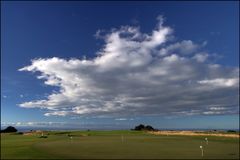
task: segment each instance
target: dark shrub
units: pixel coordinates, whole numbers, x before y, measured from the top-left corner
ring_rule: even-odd
[[[229,130],[226,132],[231,133],[236,133],[236,131],[234,130]]]

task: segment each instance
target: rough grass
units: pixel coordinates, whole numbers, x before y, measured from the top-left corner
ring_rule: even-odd
[[[177,136],[153,135],[145,132],[129,131],[79,131],[65,132],[53,131],[47,133],[49,138],[39,138],[39,135],[23,135],[1,134],[1,159],[35,159],[39,158],[54,159],[96,159],[94,158],[103,159],[178,159],[239,159],[239,139],[235,138],[221,137],[208,137],[209,142],[208,146],[204,140],[205,136]],[[201,151],[199,147],[201,144],[204,148],[204,157],[201,157]],[[72,139],[67,135],[73,135]]]
[[[234,133],[222,132],[215,132],[217,133],[203,131],[199,132],[198,130],[198,132],[194,131],[153,131],[149,132],[149,133],[157,135],[175,135],[190,136],[211,136],[211,137],[213,136],[224,137],[239,138],[239,134],[238,132]]]

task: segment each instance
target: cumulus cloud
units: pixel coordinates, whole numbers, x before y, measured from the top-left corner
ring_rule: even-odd
[[[164,48],[161,48],[160,53],[160,55],[165,55],[169,53],[171,53],[178,52],[176,53],[181,54],[185,55],[190,54],[197,51],[200,46],[196,44],[195,44],[190,40],[183,40],[185,41],[174,43],[176,44],[172,44]]]
[[[207,53],[198,53],[199,54],[195,54],[193,57],[193,59],[194,59],[199,62],[205,62],[209,56]]]
[[[59,91],[52,93],[45,99],[21,103],[20,106],[27,108],[40,108],[46,111],[45,116],[64,116],[71,115],[94,116],[126,116],[149,115],[163,115],[167,116],[176,115],[204,115],[227,114],[237,114],[239,103],[238,99],[239,95],[239,68],[223,66],[207,61],[209,54],[204,49],[205,45],[197,44],[190,40],[185,40],[178,42],[172,41],[173,33],[173,29],[163,25],[163,18],[159,17],[159,22],[154,30],[150,34],[141,33],[140,27],[123,26],[118,29],[113,29],[104,36],[105,45],[96,53],[96,57],[92,59],[77,59],[79,58],[65,59],[56,57],[50,58],[40,58],[32,60],[31,65],[19,69],[19,71],[27,71],[41,73],[36,77],[43,80],[46,85],[59,87]]]

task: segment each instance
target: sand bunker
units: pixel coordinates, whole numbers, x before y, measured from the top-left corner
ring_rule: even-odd
[[[198,131],[200,132],[192,131],[150,131],[149,133],[157,135],[177,135],[192,136],[215,136],[226,137],[239,138],[239,134],[231,134],[215,133],[209,133]]]

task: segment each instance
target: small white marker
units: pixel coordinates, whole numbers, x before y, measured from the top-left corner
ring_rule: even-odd
[[[205,138],[206,143],[208,146],[208,140],[209,139]]]
[[[203,146],[200,146],[200,147],[202,154],[202,158],[203,156]]]

